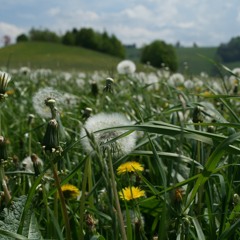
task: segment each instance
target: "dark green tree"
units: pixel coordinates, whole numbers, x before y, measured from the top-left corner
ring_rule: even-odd
[[[156,40],[154,41],[148,45],[144,46],[141,53],[141,62],[144,63],[149,63],[153,66],[159,68],[164,64],[165,66],[169,67],[170,71],[176,72],[178,68],[177,56],[176,54],[173,46],[164,42],[160,40]]]
[[[76,45],[76,34],[72,33],[74,32],[67,31],[62,37],[62,42],[63,44],[72,46]]]
[[[231,62],[240,61],[240,36],[232,38],[231,39],[228,43],[221,44],[218,48],[217,51],[217,55],[219,56],[223,63],[224,62]]]
[[[17,43],[21,42],[25,42],[29,40],[28,36],[25,34],[21,34],[17,36],[16,41]]]
[[[61,41],[60,37],[54,32],[51,31],[47,29],[41,30],[32,28],[29,32],[29,39],[32,41],[38,41],[51,42],[60,43]]]
[[[79,29],[81,30],[77,32],[76,37],[76,41],[78,46],[80,46],[94,50],[98,50],[99,48],[97,40],[97,34],[92,30],[94,29],[88,28],[81,28],[83,29]]]

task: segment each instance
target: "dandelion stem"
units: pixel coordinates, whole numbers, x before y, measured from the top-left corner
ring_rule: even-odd
[[[90,161],[89,156],[86,161],[84,172],[82,184],[82,192],[80,204],[80,223],[79,221],[80,227],[80,232],[79,239],[84,239],[83,229],[84,213],[85,197],[87,181],[88,175],[87,177],[88,170],[90,163]]]
[[[124,224],[123,218],[120,206],[118,194],[116,186],[115,176],[114,173],[112,161],[111,157],[110,156],[108,160],[109,164],[109,167],[111,179],[113,191],[113,193],[115,201],[116,208],[119,220],[121,233],[122,237],[122,240],[127,240],[127,237],[125,229]]]
[[[71,232],[70,227],[69,220],[67,212],[66,204],[64,198],[61,188],[60,182],[59,179],[57,172],[56,166],[54,165],[53,161],[51,161],[53,173],[54,175],[55,182],[58,192],[61,205],[62,212],[64,221],[65,222],[66,232],[66,239],[69,240],[71,239]]]
[[[32,135],[31,129],[32,131],[31,123],[29,126],[29,135],[28,148],[29,155],[30,157],[32,153],[31,149]]]
[[[6,183],[5,178],[4,167],[2,163],[0,163],[0,179],[3,189],[6,203],[8,204],[10,202],[11,198],[11,196]]]

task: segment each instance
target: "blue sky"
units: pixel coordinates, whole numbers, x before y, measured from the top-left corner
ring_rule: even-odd
[[[75,28],[90,27],[97,31],[101,32],[105,30],[110,34],[114,34],[125,44],[129,44],[136,43],[139,47],[152,41],[158,39],[174,44],[178,41],[185,46],[191,46],[194,42],[201,46],[217,46],[221,43],[228,42],[233,36],[240,36],[240,4],[239,0],[138,0],[35,0],[0,0],[1,5],[0,24],[0,42],[5,34],[10,35],[13,41],[20,33],[27,33],[32,27],[52,30],[60,34],[64,33],[68,30]]]

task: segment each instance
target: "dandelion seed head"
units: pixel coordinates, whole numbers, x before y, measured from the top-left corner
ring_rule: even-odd
[[[169,78],[167,82],[168,82],[169,86],[176,87],[177,87],[181,86],[184,82],[184,76],[182,74],[178,73],[173,73],[175,74],[172,74]]]
[[[136,66],[134,62],[130,60],[124,60],[120,62],[119,62],[117,66],[117,70],[119,74],[131,74],[135,72],[136,70]]]
[[[51,115],[51,111],[47,104],[46,103],[56,103],[58,107],[58,112],[61,108],[61,106],[63,102],[62,94],[58,91],[50,87],[45,87],[47,88],[42,88],[37,91],[33,97],[33,106],[35,110],[38,115],[44,118],[49,118],[53,115]]]
[[[100,147],[107,142],[117,137],[126,132],[126,130],[114,130],[94,133],[94,132],[102,129],[132,124],[123,114],[117,113],[100,113],[87,119],[84,127],[81,132],[82,141],[82,144],[86,152],[92,152],[93,148],[88,138],[84,137],[86,133],[85,129],[90,133],[94,134],[94,138],[96,142]],[[127,154],[133,150],[135,146],[136,142],[136,133],[134,132],[118,139],[114,142],[110,144],[110,148],[112,148],[112,150],[116,150],[113,155],[117,156]]]

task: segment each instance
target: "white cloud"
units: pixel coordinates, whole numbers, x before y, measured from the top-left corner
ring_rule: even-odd
[[[3,37],[6,35],[10,37],[11,38],[11,42],[15,42],[17,36],[20,34],[25,33],[23,32],[27,31],[14,25],[3,22],[0,22],[0,45],[3,45]]]
[[[152,11],[145,7],[146,6],[141,5],[137,5],[133,8],[128,8],[123,10],[121,14],[122,14],[131,19],[139,19],[137,20],[142,19],[140,20],[147,19],[151,19],[152,17]]]
[[[204,45],[217,45],[221,42],[227,41],[233,36],[237,35],[240,21],[240,9],[239,0],[233,0],[229,1],[221,0],[184,0],[184,4],[182,0],[130,0],[126,1],[116,0],[108,0],[102,1],[93,0],[89,1],[79,0],[73,0],[69,3],[65,0],[43,0],[40,6],[37,1],[31,0],[15,1],[17,0],[4,0],[3,9],[0,18],[0,22],[10,22],[21,28],[15,27],[16,29],[37,27],[41,26],[62,33],[73,28],[90,27],[98,31],[106,30],[110,33],[114,33],[123,43],[131,43],[135,42],[139,45],[150,42],[156,39],[161,39],[171,43],[175,43],[179,41],[183,44],[192,44],[193,42]]]
[[[59,7],[53,7],[55,8],[50,8],[47,12],[47,14],[51,17],[56,17],[61,11]]]

